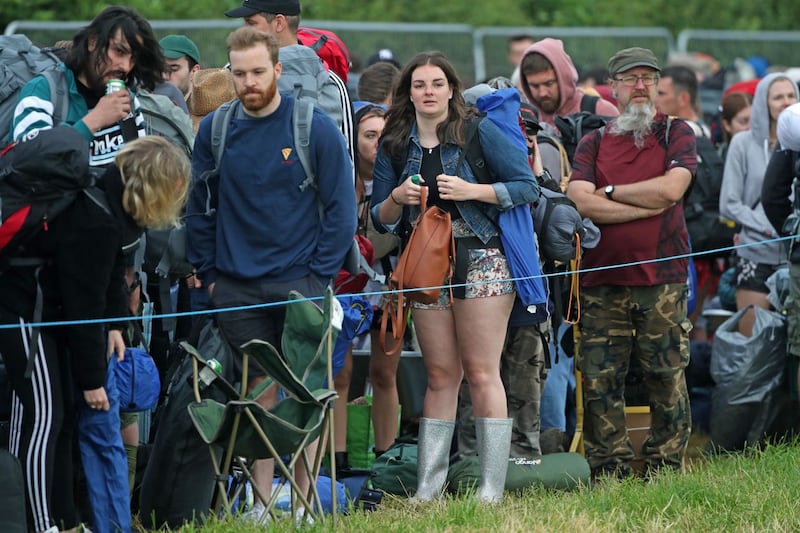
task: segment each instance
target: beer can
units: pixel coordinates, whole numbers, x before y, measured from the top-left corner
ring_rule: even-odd
[[[116,79],[112,79],[107,82],[106,87],[106,94],[109,94],[113,92],[124,90],[126,89],[126,83],[122,80]]]
[[[220,362],[215,359],[211,359],[207,361],[208,366],[212,368],[213,370],[219,374],[223,373],[222,372],[223,368]]]

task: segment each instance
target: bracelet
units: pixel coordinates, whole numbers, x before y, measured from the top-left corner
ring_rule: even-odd
[[[397,201],[393,196],[394,188],[390,193],[390,197],[394,204],[398,206],[402,206],[403,204]]]

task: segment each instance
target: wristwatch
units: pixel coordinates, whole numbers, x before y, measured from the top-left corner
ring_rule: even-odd
[[[613,193],[615,189],[615,185],[607,185],[604,189],[605,194],[608,199],[612,199]]]

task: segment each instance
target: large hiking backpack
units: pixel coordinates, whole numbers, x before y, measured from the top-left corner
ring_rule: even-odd
[[[164,137],[191,157],[194,141],[194,131],[189,116],[165,96],[142,89],[137,92],[144,121],[144,125],[147,135],[156,135]],[[167,279],[171,276],[187,275],[193,271],[186,258],[184,229],[180,228],[147,230],[143,270],[149,274],[155,274],[162,279]]]
[[[4,448],[0,447],[0,478],[4,481],[0,485],[0,530],[6,533],[26,533],[28,529],[26,510],[25,486],[22,468],[19,459]]]
[[[588,133],[597,129],[604,127],[612,117],[601,116],[587,111],[583,111],[565,116],[557,116],[555,119],[556,126],[561,134],[561,143],[566,151],[567,157],[571,165],[574,161],[575,151],[580,140]]]
[[[351,117],[347,116],[352,114],[349,104],[343,101],[341,90],[312,48],[301,45],[292,45],[280,48],[279,53],[282,69],[278,83],[279,91],[293,94],[297,100],[309,100],[322,110],[344,131],[343,125],[352,121]]]
[[[685,198],[684,211],[686,222],[694,252],[702,252],[727,248],[733,246],[733,236],[737,230],[734,223],[720,218],[719,207],[719,199],[723,175],[724,163],[709,138],[704,135],[696,135],[697,167],[697,173],[694,181]],[[725,257],[731,254],[730,250],[724,250],[711,254],[707,254],[708,257]]]
[[[144,125],[147,135],[156,135],[164,137],[184,151],[191,158],[194,141],[194,133],[191,120],[186,113],[166,96],[154,93],[145,89],[138,89],[136,93],[144,120]]]
[[[171,372],[165,379],[166,387],[164,399],[155,412],[151,434],[152,444],[149,448],[139,490],[140,515],[142,523],[146,528],[160,529],[164,527],[179,528],[185,524],[205,520],[210,511],[216,485],[214,468],[207,444],[203,441],[187,412],[188,405],[195,401],[193,386],[193,358],[182,348],[175,356]],[[221,374],[230,385],[235,382],[233,352],[212,319],[206,319],[196,339],[191,339],[198,351],[207,359],[215,358],[222,366]],[[201,392],[202,399],[210,399],[224,403],[236,396],[236,390],[232,391],[217,379]],[[221,445],[211,445],[217,457],[221,457],[224,451]]]
[[[68,98],[66,85],[55,81],[63,79],[63,74],[58,67],[62,62],[54,51],[37,48],[25,35],[6,35],[0,37],[0,146],[8,139],[14,111],[16,106],[19,92],[26,83],[37,76],[47,74],[51,89],[51,102],[55,104],[54,121],[55,126],[66,118],[66,112],[68,108]]]
[[[50,222],[72,203],[78,194],[92,184],[88,160],[89,144],[77,130],[67,126],[58,126],[48,130],[35,130],[20,140],[9,145],[0,153],[0,271],[13,257],[24,253],[25,244],[42,230],[46,231]]]
[[[613,117],[604,116],[596,113],[596,107],[597,103],[601,98],[597,96],[585,95],[582,98],[579,112],[564,116],[556,116],[554,120],[557,129],[560,134],[560,142],[566,152],[567,158],[571,166],[573,164],[575,151],[580,140],[588,133],[605,126],[608,121]]]
[[[346,84],[348,80],[348,76],[351,64],[349,51],[344,42],[333,31],[304,27],[300,27],[297,33],[297,37],[301,44],[312,49],[323,62],[328,69],[334,71]]]
[[[147,274],[147,281],[142,288],[148,293],[144,296],[150,300],[158,299],[157,310],[161,313],[168,313],[173,310],[170,288],[175,278],[188,275],[194,270],[186,258],[185,227],[181,226],[165,229],[146,229],[144,236],[142,271]],[[180,149],[191,159],[195,135],[191,118],[167,96],[157,94],[145,89],[138,89],[137,94],[147,135],[157,135],[165,138]],[[161,331],[171,331],[174,327],[176,319],[171,317],[160,319]],[[157,287],[157,295],[152,293],[152,287]]]
[[[37,296],[33,314],[33,323],[41,322],[43,307],[41,289],[38,285],[38,268],[45,263],[44,258],[26,255],[26,246],[39,232],[48,230],[48,224],[67,208],[83,192],[94,202],[105,210],[109,210],[105,194],[94,185],[94,179],[89,170],[89,145],[78,131],[68,126],[58,126],[47,130],[34,130],[19,140],[8,145],[0,154],[0,273],[10,266],[28,266],[37,268]],[[38,349],[38,343],[33,343],[32,353],[29,357],[25,372],[26,378],[31,376]],[[38,338],[38,326],[33,329],[31,337]]]

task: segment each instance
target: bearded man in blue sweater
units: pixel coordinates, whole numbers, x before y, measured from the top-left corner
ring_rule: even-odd
[[[309,297],[320,296],[342,266],[356,230],[357,218],[352,166],[343,136],[333,121],[315,107],[310,130],[310,159],[316,173],[315,186],[301,187],[306,177],[293,136],[292,115],[295,102],[293,95],[278,93],[277,82],[281,72],[277,41],[267,33],[245,26],[230,34],[227,41],[230,66],[239,103],[228,128],[217,180],[209,180],[209,191],[201,177],[216,167],[211,144],[213,113],[204,118],[199,127],[192,160],[193,187],[187,208],[187,254],[204,286],[208,287],[213,308],[227,308],[286,301],[290,289]],[[258,338],[279,347],[285,316],[285,305],[220,313],[216,319],[226,339],[238,353],[240,344]],[[273,460],[263,460],[254,465],[255,481],[267,498],[271,492]],[[277,390],[273,385],[258,401],[267,409],[277,402]],[[249,389],[264,379],[263,372],[249,380]],[[264,507],[259,501],[252,512],[259,519]],[[212,211],[205,208],[210,193]]]

